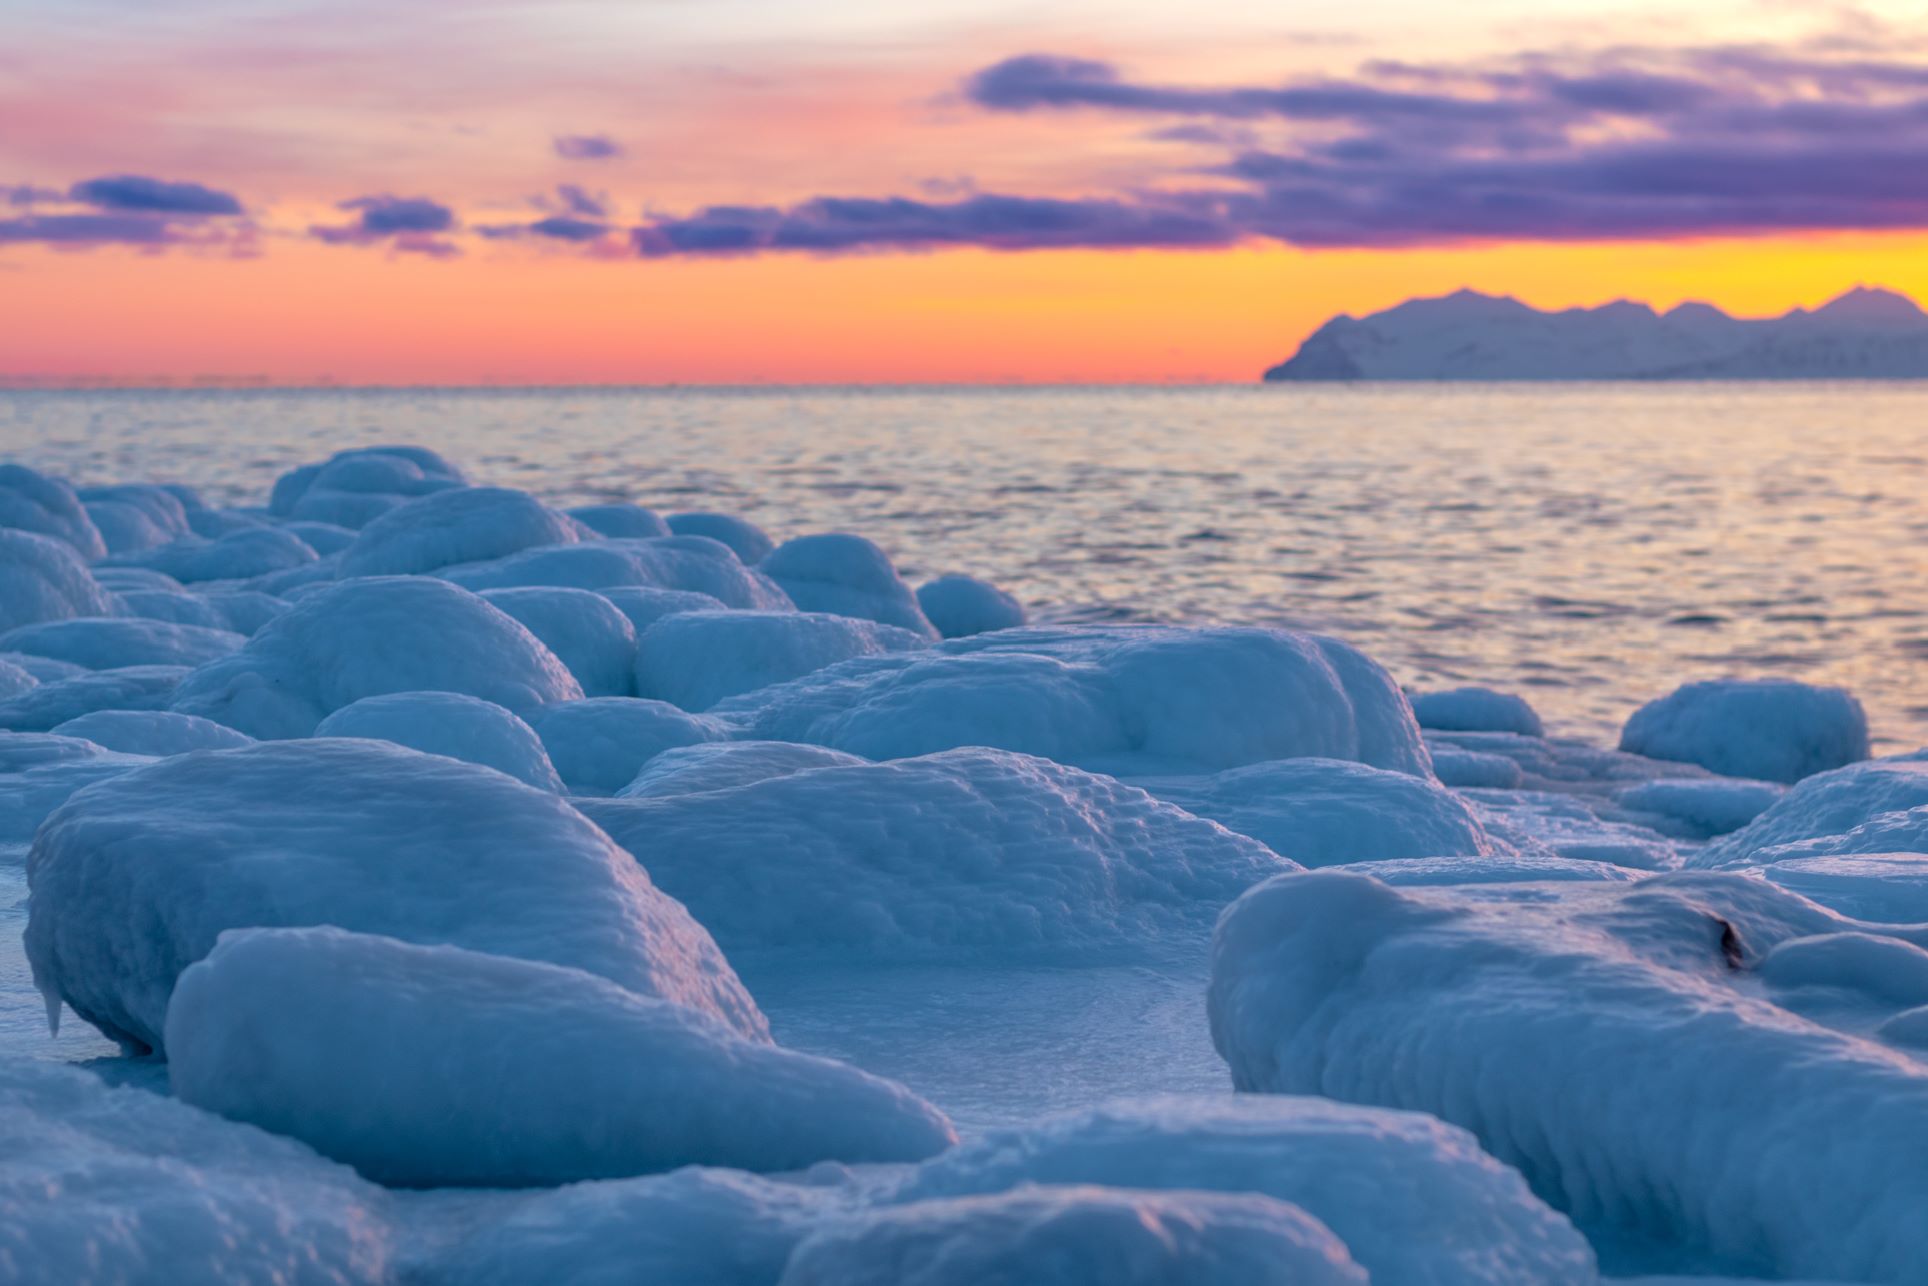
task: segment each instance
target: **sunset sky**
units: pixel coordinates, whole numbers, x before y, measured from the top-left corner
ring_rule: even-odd
[[[0,381],[456,383],[1161,380],[1252,379],[1326,317],[1467,286],[1550,306],[1702,298],[1743,314],[1816,304],[1862,281],[1928,298],[1928,21],[1918,0],[1840,4],[1800,0],[1418,0],[997,3],[764,0],[382,0],[9,0],[0,11]]]

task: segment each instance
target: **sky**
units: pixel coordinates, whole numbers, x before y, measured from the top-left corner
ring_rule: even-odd
[[[0,0],[0,383],[437,384],[1180,381],[1253,379],[1325,319],[1468,286],[1550,307],[1701,299],[1749,316],[1818,304],[1859,283],[1928,296],[1928,14],[1917,0],[1465,0],[886,2],[878,0],[332,0]]]

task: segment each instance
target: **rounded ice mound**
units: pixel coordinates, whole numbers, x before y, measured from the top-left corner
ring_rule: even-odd
[[[1740,779],[1710,778],[1706,779],[1658,779],[1624,788],[1615,794],[1618,802],[1626,807],[1666,817],[1692,830],[1698,839],[1729,833],[1745,826],[1780,799],[1786,790],[1775,783]]]
[[[612,503],[576,507],[567,511],[569,516],[604,538],[652,538],[672,535],[672,529],[659,514],[645,507],[631,503]]]
[[[725,546],[700,537],[671,537],[652,539],[614,539],[532,548],[496,560],[458,565],[442,569],[435,575],[473,590],[552,585],[603,591],[623,587],[650,587],[706,594],[730,609],[789,610],[792,601],[761,571],[744,566]]]
[[[673,534],[707,537],[728,546],[746,564],[758,564],[774,550],[776,544],[760,527],[736,515],[705,511],[673,513],[667,517],[667,526]]]
[[[51,536],[0,527],[0,629],[9,630],[24,626],[78,616],[110,616],[115,610],[111,596],[96,582],[79,554],[69,545]]]
[[[579,682],[588,697],[637,695],[633,687],[638,631],[627,616],[607,598],[591,591],[562,587],[525,587],[482,591],[479,596],[520,622],[559,658]]]
[[[53,731],[57,735],[88,740],[107,749],[133,755],[162,757],[206,749],[230,749],[252,744],[252,739],[234,730],[208,720],[167,711],[97,710],[57,726]]]
[[[1492,857],[1512,854],[1514,848],[1491,835],[1461,797],[1428,779],[1341,760],[1299,758],[1257,764],[1204,776],[1142,779],[1137,782],[1155,796],[1253,838],[1303,866],[1314,868],[1341,863],[1435,857]]]
[[[1928,923],[1928,854],[1901,853],[1788,859],[1774,864],[1762,872],[1767,880],[1851,918],[1883,924],[1913,925]]]
[[[712,1164],[756,1171],[797,1170],[821,1161],[902,1162],[926,1159],[955,1141],[947,1119],[903,1088],[839,1063],[747,1039],[693,1008],[640,995],[577,969],[318,927],[230,931],[179,979],[165,1017],[170,1080],[177,1096],[188,1103],[301,1140],[384,1185],[539,1187]]]
[[[195,534],[182,497],[165,487],[142,484],[80,488],[77,495],[102,538],[108,554],[135,552],[163,545]]]
[[[29,671],[7,659],[0,659],[0,701],[10,698],[26,691],[38,685],[39,680]]]
[[[94,566],[90,569],[95,581],[104,589],[117,595],[133,591],[184,592],[184,586],[172,577],[152,569],[127,566],[112,566],[103,564]]]
[[[47,733],[0,733],[0,844],[23,845],[30,843],[41,822],[75,792],[96,781],[127,771],[146,762],[143,758],[116,752],[86,739]]]
[[[319,555],[324,558],[342,552],[356,541],[358,534],[356,530],[333,524],[309,521],[289,521],[280,524],[283,530],[299,538]]]
[[[676,613],[652,625],[638,640],[634,681],[638,695],[662,699],[692,711],[706,710],[724,699],[805,675],[853,657],[922,649],[929,642],[923,635],[866,620],[817,612],[780,612],[715,611]]]
[[[201,597],[224,617],[227,628],[237,633],[251,636],[288,606],[287,601],[277,596],[255,590],[221,590],[207,593]]]
[[[827,533],[793,538],[778,546],[758,564],[785,592],[800,610],[869,619],[935,638],[937,633],[920,608],[915,594],[898,574],[887,555],[871,541],[850,533]]]
[[[113,563],[159,571],[184,584],[222,580],[241,580],[281,572],[317,562],[316,552],[295,535],[279,528],[260,526],[239,529],[211,541],[195,538],[183,540],[135,554],[116,556]]]
[[[367,523],[342,555],[341,570],[344,577],[419,574],[453,565],[494,559],[532,547],[572,543],[580,539],[579,525],[524,492],[505,488],[475,487],[443,490],[403,503]]]
[[[927,582],[916,590],[917,601],[924,614],[941,636],[948,639],[1019,627],[1026,623],[1026,614],[1022,605],[1015,597],[991,584],[965,575],[949,574]]]
[[[503,707],[475,697],[450,692],[424,691],[393,693],[364,698],[334,711],[316,727],[315,737],[376,739],[415,750],[492,768],[533,787],[559,793],[564,789],[537,735],[528,724]]]
[[[749,741],[722,741],[699,743],[665,750],[651,758],[635,778],[617,793],[617,798],[653,798],[731,788],[820,767],[857,765],[867,762],[842,752],[800,743]]]
[[[974,748],[903,761],[811,769],[699,794],[580,802],[585,812],[639,860],[666,891],[683,901],[728,950],[784,948],[883,958],[928,958],[967,949],[974,960],[993,950],[1083,961],[1104,953],[1155,954],[1194,947],[1223,907],[1252,883],[1292,866],[1259,844],[1112,780],[1040,759]]]
[[[1300,1208],[1338,1236],[1375,1286],[1584,1286],[1598,1280],[1593,1251],[1569,1222],[1534,1196],[1517,1172],[1487,1156],[1467,1132],[1420,1113],[1351,1106],[1318,1098],[1244,1096],[1131,1099],[990,1133],[923,1165],[897,1195],[903,1201],[1002,1192],[1021,1184],[1107,1184],[1136,1189],[1255,1193]]]
[[[693,591],[665,589],[645,586],[620,586],[596,590],[628,617],[639,636],[664,617],[683,612],[725,610],[723,602],[709,595]]]
[[[1099,626],[1022,629],[943,643],[926,652],[861,658],[719,704],[714,712],[738,724],[746,738],[807,741],[875,759],[902,758],[970,744],[1019,751],[1098,771],[1129,775],[1209,771],[1269,760],[1308,756],[1350,760],[1420,776],[1431,776],[1427,753],[1405,697],[1382,668],[1338,640],[1277,629]]]
[[[1788,783],[1868,758],[1870,752],[1867,719],[1859,702],[1845,690],[1776,679],[1722,679],[1690,683],[1636,711],[1622,731],[1620,749],[1654,758],[1694,763],[1723,775]]]
[[[572,793],[610,795],[628,785],[650,759],[669,748],[725,739],[728,731],[713,720],[690,714],[663,701],[616,697],[604,697],[552,704],[532,714],[531,722],[559,776]]]
[[[7,1147],[0,1171],[0,1274],[17,1286],[77,1286],[82,1283],[164,1286],[173,1283],[286,1283],[290,1286],[361,1286],[390,1280],[394,1255],[385,1192],[301,1146],[136,1088],[112,1088],[88,1071],[36,1059],[0,1059],[0,1117]]]
[[[767,1035],[764,1019],[707,933],[677,903],[656,890],[638,864],[559,798],[486,769],[373,741],[326,739],[194,753],[155,762],[78,793],[43,823],[27,859],[31,903],[25,945],[37,987],[125,1045],[160,1048],[169,993],[183,968],[208,954],[223,929],[333,924],[350,930],[572,966],[630,989],[709,1012],[752,1039]]]
[[[62,542],[89,561],[106,555],[106,545],[73,488],[62,479],[47,476],[19,464],[0,462],[0,530],[9,529],[39,534]]]
[[[178,624],[142,617],[79,617],[22,627],[0,635],[0,650],[44,656],[96,671],[146,665],[196,666],[231,654],[247,642],[246,637],[228,630]]]
[[[1523,697],[1482,687],[1470,686],[1448,690],[1416,694],[1410,700],[1420,728],[1456,732],[1506,732],[1531,737],[1544,737],[1544,727],[1538,714]]]
[[[140,666],[87,672],[66,678],[43,679],[37,686],[0,702],[0,729],[27,732],[42,732],[96,710],[155,710],[167,707],[182,681],[191,671],[179,666]]]
[[[549,702],[579,699],[582,688],[558,659],[518,622],[478,597],[443,581],[410,576],[348,580],[309,594],[261,628],[239,651],[195,670],[176,692],[172,708],[218,721],[262,740],[307,737],[327,714],[364,697],[395,692],[430,690],[459,692],[489,700],[521,715]]]
[[[273,487],[268,511],[275,517],[324,522],[355,529],[410,498],[466,484],[459,470],[433,451],[413,445],[346,449],[323,462],[303,465],[280,476]]]
[[[1363,876],[1323,870],[1270,880],[1238,900],[1218,925],[1208,1006],[1214,1040],[1240,1091],[1317,1094],[1434,1113],[1477,1134],[1485,1148],[1612,1245],[1653,1243],[1684,1267],[1717,1262],[1748,1264],[1764,1277],[1909,1282],[1928,1259],[1928,1169],[1928,1069],[1866,1039],[1820,1026],[1761,995],[1760,965],[1788,942],[1862,928],[1755,877],[1698,873],[1662,875],[1632,883],[1580,882],[1527,886],[1530,896],[1492,897],[1477,889],[1391,888]]]
[[[1777,862],[1789,858],[1902,851],[1928,853],[1928,759],[1896,758],[1863,762],[1803,779],[1741,829],[1719,838],[1689,857],[1689,865],[1710,868],[1733,868]]]
[[[230,626],[224,613],[203,595],[178,590],[122,590],[115,593],[119,615],[211,629],[228,630]]]
[[[989,1282],[1034,1283],[1040,1286],[1198,1286],[1368,1286],[1369,1278],[1330,1230],[1299,1208],[1255,1193],[1144,1192],[1098,1187],[1031,1187],[1005,1194],[924,1202],[870,1211],[830,1224],[800,1243],[787,1265],[779,1286],[980,1286]]]

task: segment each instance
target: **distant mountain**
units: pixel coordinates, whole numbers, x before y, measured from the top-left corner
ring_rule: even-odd
[[[1391,380],[1611,380],[1928,378],[1928,315],[1910,299],[1892,291],[1858,287],[1816,310],[1797,309],[1778,318],[1740,320],[1706,303],[1684,303],[1664,313],[1624,300],[1589,309],[1542,312],[1513,299],[1463,290],[1443,297],[1415,299],[1363,318],[1335,316],[1304,341],[1292,358],[1264,372],[1267,382]]]

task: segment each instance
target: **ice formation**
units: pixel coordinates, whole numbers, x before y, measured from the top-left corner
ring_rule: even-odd
[[[673,513],[666,520],[668,530],[674,534],[706,537],[728,546],[746,564],[757,564],[774,550],[775,544],[760,527],[736,515],[704,511]]]
[[[1024,608],[1012,595],[986,582],[959,573],[938,577],[917,588],[916,597],[921,610],[943,638],[955,638],[1023,626],[1027,622]]]
[[[906,1090],[843,1065],[747,1039],[716,1018],[670,1001],[645,997],[578,969],[322,928],[230,931],[179,979],[165,1018],[171,1084],[182,1101],[301,1140],[379,1182],[412,1186],[544,1186],[708,1164],[763,1171],[793,1171],[823,1160],[859,1162],[917,1161],[944,1150],[954,1139],[948,1120]]]
[[[800,677],[856,657],[916,650],[928,645],[924,635],[866,620],[814,612],[746,612],[710,611],[676,613],[650,626],[637,642],[635,684],[638,695],[662,699],[692,711],[706,711],[725,699]]]
[[[580,538],[581,526],[560,512],[548,508],[527,493],[501,488],[475,487],[442,490],[401,504],[368,522],[341,555],[340,569],[343,576],[381,576],[428,573],[447,566],[495,559],[528,548],[575,542]]]
[[[879,547],[863,537],[846,533],[828,533],[793,538],[778,546],[759,563],[759,567],[779,585],[800,610],[830,613],[873,620],[935,638],[936,632],[925,617],[914,594]]]
[[[81,672],[67,677],[44,677],[36,686],[0,702],[0,730],[30,732],[47,730],[96,710],[151,710],[165,708],[190,670],[182,666],[150,665]]]
[[[99,709],[55,726],[53,734],[90,741],[107,749],[133,755],[164,757],[205,749],[231,749],[251,744],[253,739],[223,725],[198,717],[158,710]]]
[[[110,564],[156,570],[182,583],[239,580],[302,568],[319,560],[314,550],[296,536],[280,528],[263,526],[239,528],[212,540],[190,537],[142,552],[117,556]]]
[[[484,590],[479,596],[518,621],[555,654],[574,675],[587,697],[636,695],[634,674],[638,639],[637,626],[609,598],[591,591],[562,587],[531,587]]]
[[[0,629],[6,630],[79,616],[111,616],[114,606],[108,593],[90,576],[87,565],[71,546],[54,537],[27,530],[0,528]]]
[[[639,505],[624,503],[580,506],[567,511],[570,517],[601,536],[615,538],[654,538],[672,534],[671,527],[654,511]]]
[[[1462,732],[1508,732],[1530,737],[1544,737],[1543,723],[1529,703],[1517,695],[1479,687],[1462,688],[1419,694],[1412,697],[1412,705],[1420,726],[1425,729]]]
[[[580,968],[632,990],[704,1009],[751,1038],[764,1035],[765,1021],[714,944],[679,904],[657,891],[639,866],[560,799],[487,769],[374,741],[323,739],[181,755],[121,774],[77,794],[45,821],[27,859],[32,901],[25,942],[37,987],[120,1042],[159,1049],[168,997],[181,970],[209,953],[223,929],[325,924],[413,941],[447,944]]]
[[[476,697],[450,692],[424,691],[394,693],[364,698],[334,711],[316,727],[315,737],[372,739],[492,768],[528,785],[559,793],[565,788],[534,729],[507,709]]]
[[[1869,757],[1869,734],[1865,712],[1855,698],[1840,688],[1818,687],[1782,679],[1756,680],[1720,679],[1691,683],[1637,710],[1622,730],[1621,749],[1646,756],[1695,763],[1724,775],[1789,783]]]
[[[727,730],[713,720],[690,714],[667,702],[636,698],[606,697],[554,703],[531,715],[531,722],[560,778],[572,793],[610,796],[630,784],[648,761],[666,749],[726,738]]]
[[[245,637],[228,630],[142,618],[80,617],[28,626],[0,634],[0,651],[24,653],[68,662],[92,671],[146,665],[175,665],[191,667],[234,653],[247,641]]]
[[[65,543],[84,560],[103,558],[108,550],[74,489],[62,479],[51,478],[16,463],[0,463],[0,529],[39,534]]]
[[[867,762],[857,757],[826,748],[798,743],[735,740],[704,742],[667,749],[652,757],[629,784],[616,793],[619,798],[649,798],[721,790],[821,767],[857,765]]]

